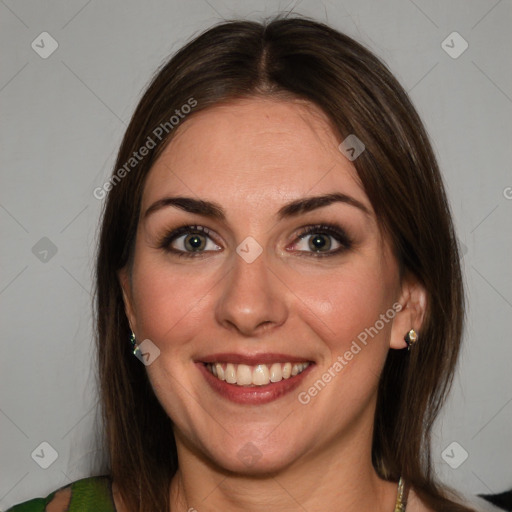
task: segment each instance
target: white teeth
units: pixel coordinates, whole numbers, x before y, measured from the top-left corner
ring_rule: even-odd
[[[297,375],[304,371],[310,364],[309,362],[297,363],[273,363],[270,367],[265,364],[260,364],[252,366],[244,364],[218,363],[210,363],[206,364],[206,369],[220,380],[224,380],[228,383],[243,386],[262,386],[278,382],[284,379],[288,379]]]
[[[257,385],[265,385],[269,383],[269,368],[265,365],[258,365],[252,373],[252,384]]]
[[[273,382],[278,382],[282,380],[282,365],[279,363],[273,363],[270,369],[270,381]]]
[[[237,380],[236,381],[238,385],[247,385],[252,384],[252,372],[250,367],[244,364],[239,364],[237,369],[236,376]]]
[[[234,365],[230,363],[228,363],[226,367],[225,374],[225,378],[226,382],[233,384],[236,384],[237,380],[237,377]]]
[[[211,365],[215,368],[216,372],[217,373],[213,373],[221,380],[225,380],[225,374],[224,369],[223,369],[221,364],[219,363],[214,364],[216,365]]]

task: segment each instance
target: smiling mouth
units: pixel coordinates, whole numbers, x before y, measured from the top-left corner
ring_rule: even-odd
[[[307,362],[293,363],[289,362],[281,363],[249,365],[243,364],[223,363],[219,362],[215,363],[203,363],[208,371],[218,379],[232,385],[250,387],[265,386],[269,384],[292,378],[298,375],[310,366],[311,362]]]

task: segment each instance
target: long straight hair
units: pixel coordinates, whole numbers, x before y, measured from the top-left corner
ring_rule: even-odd
[[[150,512],[169,510],[169,484],[178,467],[172,423],[153,392],[143,365],[132,355],[129,339],[130,333],[117,272],[132,261],[144,182],[153,164],[181,125],[196,113],[214,105],[245,97],[298,98],[314,103],[326,113],[341,140],[353,133],[365,143],[365,150],[353,163],[383,231],[389,238],[402,271],[412,273],[427,290],[428,304],[420,341],[411,352],[390,350],[379,383],[371,458],[379,476],[395,482],[401,475],[428,506],[438,511],[470,511],[457,503],[458,495],[435,480],[431,458],[431,429],[451,386],[460,346],[463,323],[463,291],[457,244],[441,176],[426,131],[406,92],[388,69],[375,55],[351,38],[323,24],[307,19],[277,17],[267,22],[229,21],[211,28],[186,45],[157,71],[136,109],[125,134],[108,188],[97,254],[95,314],[97,325],[97,347],[104,439],[108,460],[108,469],[130,511]],[[144,158],[138,154],[146,146]]]

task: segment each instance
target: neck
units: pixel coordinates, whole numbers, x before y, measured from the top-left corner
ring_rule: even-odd
[[[290,512],[300,510],[315,512],[334,510],[341,512],[357,512],[364,510],[388,512],[393,511],[396,498],[397,484],[380,479],[371,464],[371,427],[350,436],[350,440],[341,439],[322,450],[316,450],[314,454],[305,455],[286,468],[271,474],[236,474],[223,470],[186,449],[182,443],[178,442],[180,469],[171,482],[171,497],[172,511],[209,512],[221,510],[252,512],[264,510],[271,512]]]

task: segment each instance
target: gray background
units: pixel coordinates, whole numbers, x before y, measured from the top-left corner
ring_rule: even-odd
[[[95,453],[94,437],[97,394],[94,377],[91,314],[92,271],[97,225],[103,202],[94,198],[93,190],[107,180],[125,127],[142,91],[158,65],[194,35],[224,18],[245,17],[256,19],[289,10],[325,21],[364,43],[385,60],[412,97],[428,129],[442,167],[463,251],[462,261],[469,302],[465,346],[451,399],[436,428],[433,455],[441,479],[466,493],[500,492],[512,486],[512,395],[511,362],[512,275],[510,271],[512,248],[512,199],[511,146],[512,74],[510,65],[512,1],[447,1],[396,0],[383,2],[366,0],[238,3],[230,0],[153,1],[24,1],[0,0],[0,47],[1,157],[0,222],[2,231],[0,288],[2,337],[0,426],[1,432],[0,507],[4,509],[19,501],[45,494],[69,481],[90,475]],[[46,30],[58,43],[58,49],[45,60],[31,48],[32,40],[42,46],[40,34]],[[462,50],[463,40],[449,38],[443,47],[442,42],[456,30],[470,46],[457,59],[447,54]],[[51,449],[40,443],[48,442],[59,456],[46,470],[39,465],[51,462]],[[44,52],[51,48],[46,38]]]

